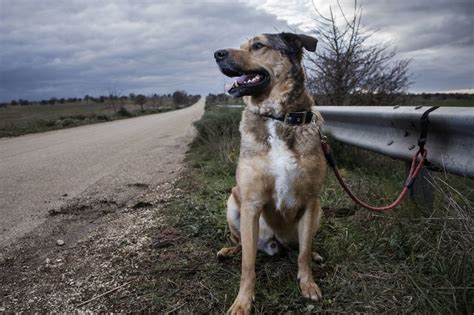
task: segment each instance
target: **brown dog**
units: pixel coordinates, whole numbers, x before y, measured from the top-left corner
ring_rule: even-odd
[[[296,243],[299,247],[298,266],[298,278],[303,297],[321,300],[321,291],[313,279],[311,264],[312,258],[320,257],[312,252],[312,240],[319,226],[321,214],[319,195],[326,172],[326,161],[321,148],[319,130],[323,120],[314,107],[314,101],[305,87],[305,76],[302,64],[303,49],[315,52],[317,40],[309,36],[286,33],[260,35],[241,45],[240,49],[228,49],[216,51],[214,57],[224,75],[238,78],[233,84],[226,87],[227,93],[235,97],[243,96],[246,104],[240,125],[241,139],[240,154],[236,178],[237,182],[228,201],[227,217],[232,239],[237,246],[221,249],[217,256],[226,256],[242,250],[242,270],[239,294],[228,312],[232,314],[249,314],[255,290],[255,262],[257,248],[271,255],[278,252],[280,244]]]

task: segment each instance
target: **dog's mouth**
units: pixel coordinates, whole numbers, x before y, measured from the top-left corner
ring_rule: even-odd
[[[231,77],[236,79],[233,82],[225,85],[225,92],[230,95],[234,97],[238,97],[246,95],[255,95],[261,93],[268,84],[270,77],[267,71],[262,69],[262,70],[247,72],[244,73],[236,70],[235,69],[223,68],[222,71],[226,76]]]

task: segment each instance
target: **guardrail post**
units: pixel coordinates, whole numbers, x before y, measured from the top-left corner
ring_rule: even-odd
[[[414,183],[410,189],[410,196],[417,206],[418,207],[424,210],[433,210],[433,186],[429,180],[432,176],[430,171],[427,168],[423,167],[420,171]],[[405,162],[407,175],[410,169],[411,162]]]

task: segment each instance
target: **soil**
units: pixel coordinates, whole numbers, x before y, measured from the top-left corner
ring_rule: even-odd
[[[192,259],[194,251],[191,246],[183,244],[183,234],[164,222],[164,209],[171,200],[178,198],[184,193],[174,185],[182,171],[182,161],[195,132],[191,123],[201,117],[204,107],[204,98],[195,105],[179,111],[105,124],[101,127],[89,126],[58,132],[16,138],[14,142],[1,142],[4,147],[11,145],[7,153],[11,155],[24,147],[18,145],[28,140],[29,149],[35,144],[45,151],[45,139],[60,137],[67,140],[61,153],[74,159],[61,158],[56,147],[48,151],[55,154],[56,159],[45,158],[44,164],[37,162],[41,154],[25,152],[25,156],[37,161],[31,164],[28,159],[8,157],[13,169],[20,169],[15,161],[24,161],[32,170],[43,169],[49,177],[28,175],[38,182],[32,191],[23,190],[19,187],[7,187],[13,197],[5,202],[8,207],[2,210],[2,234],[0,240],[9,241],[0,245],[0,312],[63,312],[82,311],[103,312],[172,311],[181,304],[179,300],[170,299],[168,303],[160,303],[156,300],[175,291],[178,285],[172,283],[177,272],[169,266],[183,266],[173,260],[185,250]],[[11,228],[17,220],[23,222],[24,217],[34,223],[22,230],[21,236],[15,238]],[[54,161],[62,161],[67,164],[60,170],[68,170],[76,175],[68,177],[66,172],[57,172],[58,164]],[[54,190],[54,196],[49,199],[40,191],[41,186],[47,191]],[[202,267],[213,253],[209,251],[200,260]],[[70,133],[79,134],[76,142],[70,140]],[[103,145],[98,145],[96,140],[102,136],[106,138]],[[77,165],[76,158],[88,167]],[[19,175],[13,171],[11,176],[16,179]],[[55,182],[51,178],[55,174],[59,176]],[[113,152],[114,142],[119,148]],[[156,270],[157,262],[163,270]],[[32,141],[40,136],[43,141]],[[40,168],[37,164],[52,166]],[[76,155],[74,148],[81,151]],[[22,184],[29,181],[17,180]],[[85,141],[80,146],[77,141]]]
[[[180,232],[164,225],[159,209],[173,198],[179,197],[180,191],[174,188],[173,180],[154,187],[139,184],[131,186],[144,191],[126,202],[103,199],[96,200],[87,198],[74,200],[64,207],[51,210],[45,223],[35,230],[0,252],[0,311],[9,312],[54,312],[91,311],[124,312],[145,310],[150,311],[157,307],[144,291],[142,284],[146,282],[153,264],[167,247],[180,240]]]

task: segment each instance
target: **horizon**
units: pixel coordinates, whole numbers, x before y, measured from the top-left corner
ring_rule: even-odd
[[[43,101],[48,101],[53,99],[57,102],[63,100],[66,102],[71,99],[75,99],[75,101],[81,101],[85,100],[86,96],[89,98],[96,99],[103,97],[108,99],[112,96],[119,98],[125,98],[129,99],[131,94],[136,96],[143,95],[148,98],[156,96],[160,97],[172,95],[175,91],[181,91],[186,92],[188,96],[195,96],[206,97],[210,95],[221,95],[223,94],[232,99],[232,97],[223,92],[217,93],[208,92],[204,94],[197,93],[197,94],[188,93],[184,90],[178,89],[171,92],[158,93],[144,94],[131,92],[127,94],[101,95],[100,94],[94,95],[87,94],[80,96],[58,97],[54,97],[39,99],[31,99],[21,98],[3,101],[0,101],[0,105],[9,104],[13,102],[27,101],[31,104],[41,103]],[[447,92],[427,92],[413,93],[411,92],[403,93],[403,95],[408,96],[437,95],[474,95],[474,91],[470,91],[466,92],[462,91],[449,91]],[[15,105],[21,105],[20,103]]]

